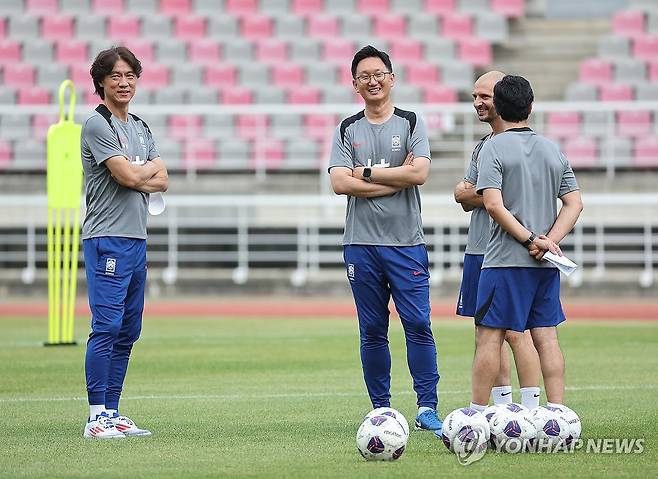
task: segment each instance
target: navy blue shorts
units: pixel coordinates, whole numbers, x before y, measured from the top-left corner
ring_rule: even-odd
[[[464,259],[463,272],[461,285],[456,312],[457,315],[472,317],[475,315],[477,303],[477,296],[480,274],[483,261],[484,255],[465,254]]]
[[[507,329],[520,332],[539,327],[554,327],[566,320],[560,302],[560,282],[559,271],[555,268],[499,267],[501,268],[486,268],[482,270],[478,287],[477,308],[475,316],[475,324],[499,329]]]

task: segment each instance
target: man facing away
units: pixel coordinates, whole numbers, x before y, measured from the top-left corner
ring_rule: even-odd
[[[366,386],[373,408],[390,406],[390,380],[391,358],[388,343],[389,301],[392,296],[405,333],[408,363],[417,397],[418,413],[416,419],[416,428],[437,431],[442,429],[442,423],[437,414],[437,386],[439,378],[435,345],[430,322],[428,257],[423,237],[419,188],[428,178],[430,162],[429,142],[422,119],[413,112],[401,110],[393,106],[390,96],[395,80],[389,55],[367,45],[355,54],[351,66],[354,90],[365,100],[365,110],[342,121],[335,131],[329,169],[332,187],[335,193],[347,196],[346,222],[343,242],[345,263],[358,314],[361,359]]]
[[[478,284],[484,256],[490,236],[490,218],[483,204],[482,196],[477,194],[475,187],[477,183],[479,164],[479,154],[486,141],[504,131],[503,120],[497,112],[493,103],[493,95],[494,85],[504,77],[504,73],[497,71],[489,71],[476,80],[472,94],[474,107],[477,113],[479,121],[488,123],[492,132],[480,140],[474,150],[464,180],[456,185],[454,195],[456,200],[466,212],[471,211],[471,216],[464,259],[463,274],[457,308],[457,315],[475,317]],[[508,329],[504,337],[514,353],[521,394],[521,403],[530,409],[536,408],[539,404],[540,388],[539,390],[540,368],[539,359],[529,332],[520,333]],[[512,403],[511,370],[508,349],[502,346],[500,358],[500,371],[495,380],[491,393],[494,404]]]
[[[128,435],[151,435],[148,430],[138,428],[129,418],[119,413],[119,401],[133,344],[138,339],[141,330],[147,269],[146,262],[146,224],[149,193],[164,192],[168,186],[167,170],[157,151],[149,128],[142,120],[128,112],[129,104],[135,93],[138,79],[142,71],[141,63],[126,47],[113,47],[98,54],[90,70],[96,92],[103,101],[82,127],[81,149],[85,182],[87,211],[82,230],[82,235],[91,319],[91,332],[88,339],[85,365],[87,389],[90,411],[84,432],[86,438],[122,438]]]
[[[487,141],[480,152],[480,168],[476,189],[483,197],[484,206],[494,222],[479,281],[476,314],[476,349],[472,372],[472,407],[481,411],[485,408],[491,388],[500,369],[500,349],[507,330],[522,332],[529,329],[540,360],[548,404],[562,404],[564,397],[564,359],[558,342],[557,325],[565,320],[559,297],[560,284],[559,271],[549,263],[541,261],[546,252],[562,255],[558,244],[573,228],[582,210],[582,201],[573,171],[557,145],[529,128],[527,120],[532,108],[534,94],[528,81],[522,77],[507,75],[494,86],[494,105],[503,122],[504,131]],[[563,203],[557,214],[557,198]]]

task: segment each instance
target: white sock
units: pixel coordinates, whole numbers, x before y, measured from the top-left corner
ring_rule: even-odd
[[[114,416],[114,414],[118,414],[118,410],[116,409],[106,409],[107,412],[110,417]]]
[[[487,405],[479,405],[472,402],[470,404],[470,408],[473,409],[477,410],[479,412],[484,412],[484,411],[487,407]]]
[[[105,406],[104,404],[100,405],[90,405],[90,414],[89,416],[91,421],[95,420],[96,416],[101,414],[102,412],[106,411]]]
[[[492,393],[491,393],[494,405],[512,403],[512,389],[511,385],[506,385],[504,386],[496,386],[492,388]]]
[[[521,395],[521,404],[531,410],[536,408],[539,406],[540,392],[540,387],[525,387],[520,389]]]
[[[432,408],[426,407],[419,407],[418,410],[418,415],[422,414],[423,413],[428,410],[432,410]]]
[[[547,406],[553,407],[557,407],[559,408],[563,406],[562,404],[556,403],[547,402]]]

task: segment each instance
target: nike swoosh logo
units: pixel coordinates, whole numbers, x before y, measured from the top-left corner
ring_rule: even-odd
[[[422,274],[422,272],[418,271],[414,271],[412,272],[413,276],[418,276]]]
[[[506,393],[501,393],[501,396],[506,396],[511,394],[511,391]]]
[[[532,396],[536,398],[539,397],[541,396],[538,394],[535,394]]]

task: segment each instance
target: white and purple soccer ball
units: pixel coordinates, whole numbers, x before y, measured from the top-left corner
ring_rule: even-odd
[[[369,412],[364,418],[364,420],[370,417],[381,415],[393,417],[395,419],[399,422],[405,432],[406,437],[409,438],[409,427],[408,422],[404,416],[397,410],[390,407],[379,407]]]
[[[538,452],[553,452],[565,444],[570,434],[570,428],[568,422],[561,411],[556,408],[548,408],[543,406],[539,406],[531,411],[531,418],[536,428],[537,432],[536,440],[533,445],[533,449]]]
[[[529,414],[530,410],[526,407],[521,404],[517,403],[505,403],[507,404],[503,404],[496,406],[511,412],[518,413],[522,413]]]
[[[548,405],[544,408],[551,410],[556,410],[562,413],[562,415],[566,420],[569,427],[569,434],[564,443],[568,446],[571,445],[573,441],[578,440],[581,436],[582,430],[582,426],[580,418],[577,413],[568,407],[563,405],[555,406],[548,406]]]
[[[476,452],[480,452],[486,449],[490,435],[488,422],[483,414],[474,409],[468,408],[459,408],[448,414],[444,419],[442,433],[442,440],[445,446],[452,452],[460,454]]]
[[[505,407],[499,410],[492,416],[490,424],[491,440],[491,444],[497,451],[513,453],[525,452],[533,443],[537,435],[536,427],[528,414],[522,410],[517,412],[512,411]]]
[[[356,439],[357,448],[360,454],[368,461],[393,461],[399,459],[404,452],[407,443],[408,437],[399,421],[391,416],[387,415],[373,415],[364,419],[357,432]]]

